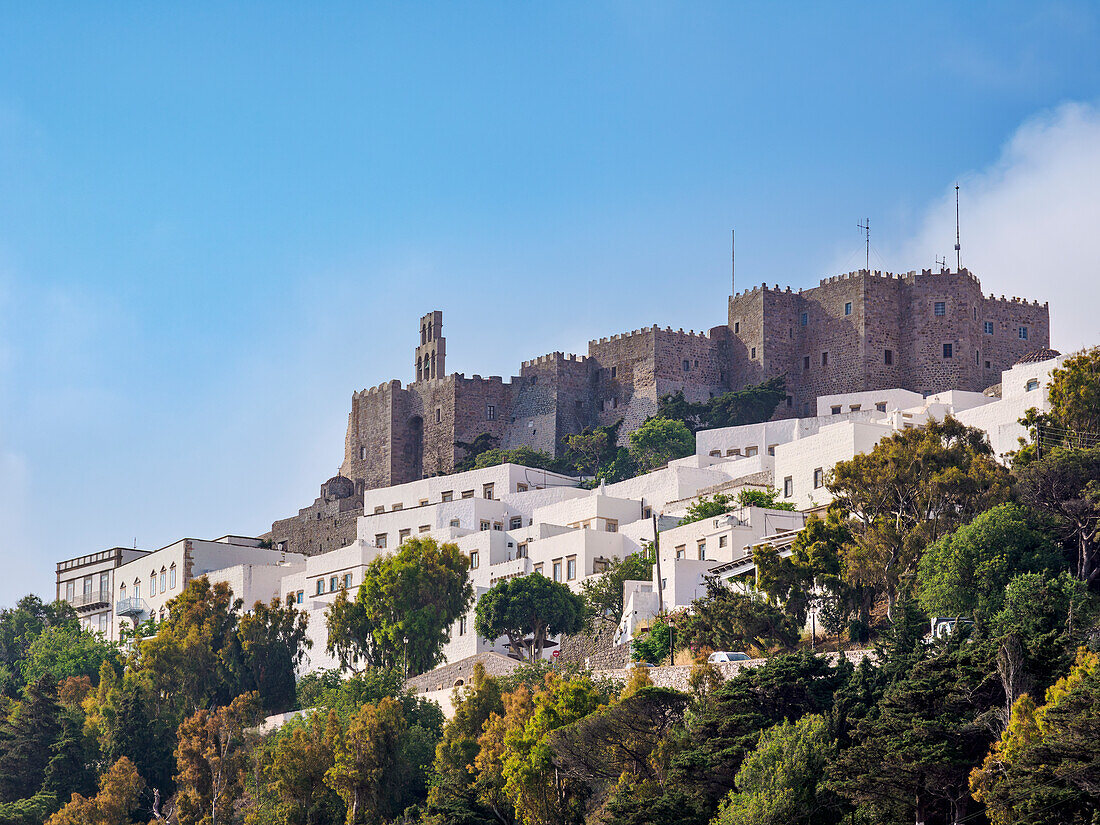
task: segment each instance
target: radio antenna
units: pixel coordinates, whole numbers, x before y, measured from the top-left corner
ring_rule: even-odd
[[[869,222],[869,218],[867,218],[861,223],[857,224],[858,228],[864,232],[866,240],[866,261],[865,266],[867,271],[870,272],[869,261],[869,235],[870,229]]]
[[[961,248],[960,239],[959,216],[959,191],[960,187],[957,183],[955,187],[956,195],[956,241],[955,248],[957,259],[957,270],[961,272]]]

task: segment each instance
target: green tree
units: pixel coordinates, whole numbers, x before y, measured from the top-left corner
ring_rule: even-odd
[[[0,727],[0,802],[10,802],[31,797],[40,790],[51,756],[52,750],[61,733],[61,709],[57,699],[57,684],[46,675],[26,686],[22,700]]]
[[[282,825],[327,825],[345,817],[346,813],[342,800],[325,782],[325,776],[334,764],[334,748],[341,735],[340,722],[334,710],[327,713],[315,712],[304,719],[291,721],[273,736],[263,768],[263,775],[277,799],[275,814]]]
[[[581,475],[593,476],[596,481],[616,482],[635,476],[636,468],[629,450],[618,446],[619,431],[623,422],[620,418],[615,424],[588,428],[578,434],[566,436],[563,440],[566,452],[560,463],[563,469],[569,468]]]
[[[124,758],[114,762],[100,779],[99,792],[93,797],[89,798],[74,792],[70,801],[59,811],[47,820],[46,825],[131,825],[144,787],[142,778],[130,761]]]
[[[0,695],[16,699],[24,683],[19,665],[25,660],[30,646],[49,627],[62,627],[75,631],[79,629],[79,620],[69,603],[58,601],[47,605],[36,595],[28,595],[19,600],[15,608],[0,609]]]
[[[247,763],[248,744],[245,729],[257,721],[258,697],[251,692],[237,697],[227,706],[210,710],[200,709],[186,719],[179,728],[176,752],[177,771],[176,782],[178,788],[177,813],[179,825],[229,825],[236,804],[243,794],[242,773]]]
[[[638,467],[645,473],[666,464],[670,461],[693,454],[695,449],[695,436],[682,422],[663,418],[651,418],[629,436],[630,452]]]
[[[658,417],[680,421],[693,432],[703,429],[711,429],[764,422],[771,418],[780,402],[785,398],[786,375],[780,375],[738,391],[732,391],[699,403],[686,402],[682,391],[660,397]]]
[[[886,594],[888,609],[891,616],[901,588],[910,586],[923,548],[985,510],[1006,500],[1011,490],[1011,478],[1005,468],[995,461],[985,433],[949,417],[942,422],[930,421],[925,427],[904,430],[877,443],[871,452],[837,463],[828,484],[838,508],[852,517],[851,528],[854,538],[845,560],[846,575],[853,585],[874,585]]]
[[[410,538],[394,553],[377,556],[369,565],[354,602],[340,595],[327,614],[329,652],[335,653],[344,667],[354,667],[361,661],[368,666],[389,668],[405,666],[410,676],[430,670],[440,659],[450,625],[467,610],[473,598],[473,590],[467,575],[469,560],[453,543],[438,544],[431,538]]]
[[[597,620],[606,619],[616,622],[620,619],[624,610],[624,582],[629,581],[651,581],[653,562],[643,553],[634,553],[621,560],[614,556],[604,571],[597,576],[589,576],[581,582],[581,591],[585,604],[585,615],[589,623]]]
[[[842,752],[829,768],[830,786],[866,813],[880,817],[880,821],[963,822],[968,814],[968,773],[992,741],[987,717],[1000,698],[1000,685],[993,671],[989,645],[973,643],[959,632],[947,643],[934,646],[914,663],[888,687],[873,712],[859,723],[853,735],[854,744]]]
[[[402,739],[406,730],[406,723],[399,704],[387,696],[376,703],[364,705],[352,720],[346,732],[335,744],[333,765],[326,774],[326,782],[346,803],[346,825],[360,825],[383,822],[401,811],[399,794],[408,770],[402,759]]]
[[[204,576],[192,580],[180,595],[169,602],[169,614],[155,636],[140,642],[139,666],[151,675],[156,690],[166,698],[180,717],[201,708],[227,705],[238,694],[243,666],[240,640],[236,632],[243,601],[234,598],[230,587],[224,581],[213,584]]]
[[[679,520],[677,527],[703,520],[720,516],[730,512],[735,506],[733,497],[718,492],[711,498],[703,496],[690,505],[684,517]]]
[[[986,813],[993,825],[1027,822],[1036,825],[1084,825],[1095,821],[1095,812],[1100,809],[1100,785],[1097,781],[1100,754],[1100,656],[1082,650],[1073,669],[1046,692],[1046,703],[1038,707],[1028,694],[1024,694],[1015,702],[1008,727],[981,764],[969,776],[974,798],[986,805]]]
[[[837,802],[821,783],[825,767],[832,755],[833,743],[826,718],[819,714],[809,714],[793,722],[786,720],[764,731],[755,749],[746,757],[736,777],[737,790],[724,800],[713,825],[784,825],[797,822],[812,822],[818,825],[837,821]]]
[[[539,659],[548,637],[564,633],[576,633],[584,627],[585,600],[563,583],[553,581],[539,573],[518,578],[501,580],[479,599],[476,607],[475,630],[484,639],[493,640],[506,635],[513,655],[533,661]]]
[[[1057,549],[1045,535],[1032,528],[1026,512],[1014,504],[1002,504],[978,515],[973,521],[942,537],[927,548],[918,565],[918,590],[921,607],[930,615],[973,617],[982,622],[999,611],[1003,602],[1005,588],[1012,576],[1018,573],[1052,570],[1060,566]]]
[[[666,616],[658,616],[653,621],[647,631],[636,636],[631,642],[631,652],[633,660],[657,664],[661,664],[672,652],[672,629]]]
[[[470,825],[498,821],[493,812],[478,801],[475,781],[476,771],[474,764],[480,750],[478,739],[491,716],[505,713],[499,681],[487,676],[483,663],[477,662],[469,685],[461,695],[456,687],[454,698],[454,715],[444,728],[442,737],[437,745],[433,765],[434,781],[428,793],[428,812],[450,825]]]
[[[525,445],[510,449],[502,449],[496,448],[484,451],[477,456],[473,463],[472,469],[481,469],[507,463],[552,471],[558,471],[558,462],[554,457],[547,453],[539,451]]]
[[[471,442],[454,441],[454,446],[464,452],[464,457],[460,460],[455,462],[454,471],[461,472],[473,469],[479,456],[498,447],[499,439],[488,433],[481,433]]]
[[[104,662],[117,664],[119,657],[117,648],[98,634],[72,625],[65,624],[46,627],[28,647],[24,658],[19,665],[24,682],[33,682],[47,674],[56,682],[68,677],[86,676],[95,681]]]
[[[1032,438],[1032,443],[1023,445],[1014,458],[1014,467],[1019,469],[1052,449],[1074,449],[1095,446],[1100,435],[1100,346],[1075,353],[1066,359],[1060,367],[1052,371],[1047,393],[1050,406],[1049,412],[1042,412],[1032,408],[1020,422],[1027,427]]]
[[[800,626],[779,608],[757,595],[733,590],[714,580],[708,580],[706,595],[692,602],[692,609],[676,627],[682,634],[682,645],[695,650],[735,650],[752,647],[765,652],[773,643],[789,649],[796,643],[800,634]]]
[[[784,502],[778,501],[779,491],[774,488],[769,487],[765,489],[745,488],[739,491],[738,498],[738,504],[743,507],[752,506],[768,509],[790,511],[795,511],[796,507],[792,502]]]
[[[96,784],[96,776],[92,766],[92,757],[82,731],[83,717],[75,708],[62,708],[60,718],[60,728],[57,740],[53,743],[42,786],[43,790],[53,795],[59,800],[63,800],[75,793],[88,795],[94,792]]]
[[[1020,493],[1023,502],[1050,519],[1053,528],[1070,550],[1069,557],[1076,575],[1091,586],[1100,579],[1100,554],[1097,543],[1097,535],[1100,528],[1100,448],[1084,450],[1054,449],[1039,459],[1018,470]]]
[[[552,750],[546,738],[550,732],[585,717],[607,702],[607,696],[587,677],[564,679],[548,673],[545,684],[533,697],[533,711],[523,726],[509,729],[504,737],[502,776],[504,780],[504,791],[519,819],[526,825],[578,825],[582,822],[586,795],[584,784],[571,779],[555,769]]]
[[[716,810],[720,800],[735,788],[735,779],[746,756],[756,747],[761,731],[785,720],[796,721],[806,714],[830,713],[837,690],[849,682],[854,668],[843,659],[835,665],[809,652],[773,656],[760,667],[743,670],[711,691],[707,699],[689,719],[685,735],[668,743],[669,779],[692,798],[692,805],[708,818]]]
[[[257,601],[250,612],[240,618],[237,634],[241,644],[241,661],[248,676],[240,686],[246,690],[255,690],[259,695],[263,709],[271,714],[283,712],[293,707],[295,699],[295,674],[305,654],[305,650],[313,645],[306,635],[308,615],[289,604],[284,605],[274,597],[269,605]]]

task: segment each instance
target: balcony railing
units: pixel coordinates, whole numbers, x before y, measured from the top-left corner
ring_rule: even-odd
[[[116,603],[116,614],[121,616],[132,617],[137,617],[148,612],[148,606],[143,598],[132,598],[122,599]]]
[[[74,609],[80,611],[109,606],[111,601],[111,595],[109,591],[98,591],[100,592],[84,593],[75,594],[72,598],[67,599]]]

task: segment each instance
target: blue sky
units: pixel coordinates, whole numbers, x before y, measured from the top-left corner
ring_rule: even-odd
[[[554,350],[584,351],[588,339],[655,323],[699,329],[722,323],[729,289],[729,230],[736,227],[738,283],[809,284],[862,262],[858,220],[872,218],[873,266],[897,271],[929,266],[953,244],[952,186],[963,182],[963,256],[990,291],[1050,299],[1057,347],[1100,342],[1094,317],[1100,207],[1100,11],[1091,3],[826,4],[490,3],[392,4],[25,4],[6,8],[0,27],[0,505],[0,606],[31,590],[52,596],[54,561],[120,544],[156,548],[181,537],[259,532],[309,502],[338,466],[351,391],[410,374],[419,315],[442,308],[451,371],[510,376],[521,360]]]

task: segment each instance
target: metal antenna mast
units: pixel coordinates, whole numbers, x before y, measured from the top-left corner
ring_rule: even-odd
[[[946,258],[941,258],[938,256],[936,256],[935,263],[936,268],[941,269],[946,267]]]
[[[865,233],[866,241],[866,261],[865,266],[867,271],[870,272],[869,263],[869,234],[870,230],[869,223],[869,218],[867,218],[861,223],[857,224],[858,228]]]
[[[957,270],[961,272],[961,247],[960,240],[959,217],[959,186],[957,183],[955,187],[956,195],[956,241],[955,248],[957,259]]]
[[[736,295],[735,272],[735,230],[731,229],[731,289],[732,287],[731,295]]]

